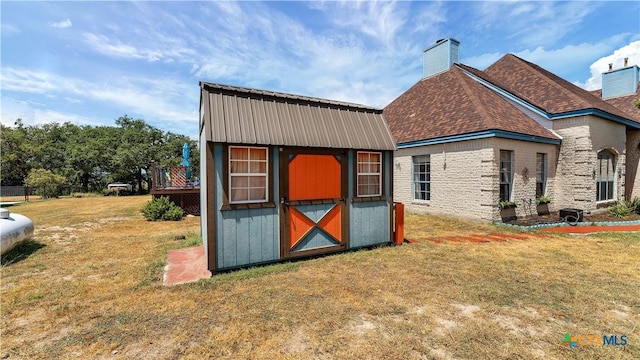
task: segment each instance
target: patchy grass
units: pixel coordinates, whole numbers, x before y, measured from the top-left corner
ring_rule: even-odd
[[[531,240],[481,243],[430,242],[420,240],[442,236],[484,234],[512,231],[486,224],[429,216],[406,214],[406,236],[419,242],[398,247],[385,247],[226,273],[195,283],[166,288],[160,284],[167,250],[199,242],[199,217],[189,217],[179,222],[146,222],[138,212],[149,197],[135,197],[69,198],[21,204],[11,209],[32,218],[37,229],[26,257],[2,265],[0,358],[102,358],[116,355],[123,358],[287,358],[291,359],[330,358],[536,359],[634,359],[640,352],[640,234],[630,233],[577,237],[545,234]],[[572,350],[561,344],[564,334],[627,335],[628,346],[579,346]],[[187,240],[174,240],[183,234]]]

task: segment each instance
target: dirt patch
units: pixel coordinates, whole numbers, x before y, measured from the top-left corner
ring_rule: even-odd
[[[451,242],[463,242],[482,243],[497,242],[516,241],[529,240],[542,237],[541,235],[533,234],[522,235],[516,234],[500,233],[495,234],[474,234],[467,236],[446,236],[435,238],[429,238],[423,239],[434,243]]]

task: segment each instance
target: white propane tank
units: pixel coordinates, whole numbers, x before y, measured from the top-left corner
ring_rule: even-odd
[[[34,226],[32,221],[25,216],[19,214],[11,213],[6,209],[0,209],[0,223],[1,245],[0,254],[4,254],[13,248],[21,242],[30,238],[34,232]]]

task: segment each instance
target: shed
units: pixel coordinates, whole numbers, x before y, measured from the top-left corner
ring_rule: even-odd
[[[392,165],[395,143],[379,109],[348,103],[276,92],[201,82],[200,115],[201,181],[201,231],[209,270],[213,272],[388,243],[393,240],[393,202]]]

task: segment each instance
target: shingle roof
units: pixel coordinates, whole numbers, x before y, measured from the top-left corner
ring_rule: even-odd
[[[520,111],[498,94],[468,76],[459,66],[455,65],[447,71],[438,75],[421,80],[384,108],[383,114],[397,142],[400,143],[444,137],[490,130],[500,130],[552,139],[559,139],[556,135]]]
[[[395,142],[382,116],[382,110],[356,104],[261,90],[210,83],[201,82],[201,133],[203,130],[207,141],[229,143],[335,148],[350,148],[372,150],[395,150]]]
[[[635,94],[607,99],[603,100],[610,104],[614,106],[625,113],[629,119],[633,120],[640,123],[640,108],[633,106],[633,103],[638,100],[640,100],[640,83]],[[592,94],[600,98],[601,98],[602,94],[602,89],[598,89],[600,90],[591,91]]]
[[[619,117],[627,118],[626,114],[614,106],[585,90],[536,65],[511,54],[507,54],[483,71],[484,78],[505,90],[550,114],[559,114],[573,111],[589,109],[597,109]]]

